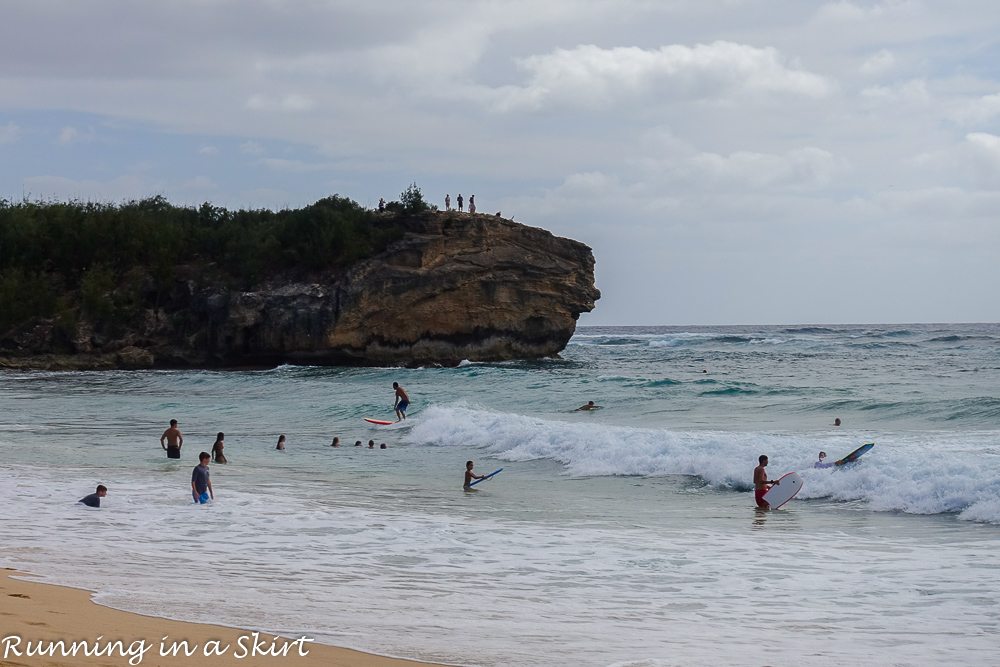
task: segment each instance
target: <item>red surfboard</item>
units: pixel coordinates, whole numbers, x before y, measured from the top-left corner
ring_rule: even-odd
[[[370,418],[363,418],[365,422],[377,425],[390,425],[396,422],[391,421]]]

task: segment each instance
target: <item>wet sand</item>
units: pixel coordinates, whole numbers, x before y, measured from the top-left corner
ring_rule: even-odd
[[[60,667],[90,666],[117,667],[141,665],[145,667],[266,667],[420,667],[430,664],[383,657],[317,643],[297,641],[299,637],[276,637],[268,633],[259,633],[256,638],[251,631],[203,624],[180,622],[114,610],[94,603],[88,591],[20,580],[12,576],[29,576],[10,569],[4,569],[0,578],[0,664],[5,666]],[[69,650],[76,641],[101,654],[86,656],[81,652],[63,657],[58,644],[54,655],[27,657],[26,652],[29,643],[34,650],[40,640],[45,648],[62,639]],[[161,656],[161,639],[166,636],[163,648],[169,649],[175,642],[187,640],[189,648],[198,648],[191,656]]]

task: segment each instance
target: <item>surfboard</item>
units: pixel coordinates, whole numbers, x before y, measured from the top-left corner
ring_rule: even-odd
[[[843,458],[835,462],[835,466],[839,466],[854,462],[874,447],[875,443],[866,443]]]
[[[774,485],[764,494],[763,499],[770,504],[771,509],[777,509],[781,507],[794,497],[801,489],[803,485],[803,480],[795,471],[784,474],[778,481],[779,483]]]
[[[385,426],[386,425],[390,425],[395,423],[394,421],[390,421],[371,418],[363,418],[364,421],[372,424]]]
[[[503,468],[501,468],[487,475],[480,479],[475,480],[470,483],[469,486],[474,486],[480,482],[487,480],[491,478],[503,470]]]

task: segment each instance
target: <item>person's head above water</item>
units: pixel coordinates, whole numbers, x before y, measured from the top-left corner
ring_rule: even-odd
[[[759,464],[764,465],[766,465],[768,461],[768,457],[765,455],[760,455],[758,461],[759,459]]]
[[[827,457],[827,455],[825,451],[820,451],[818,457],[820,461],[821,461]]]
[[[838,416],[838,418],[835,418],[834,423],[835,426],[840,426],[841,424],[841,420]]]

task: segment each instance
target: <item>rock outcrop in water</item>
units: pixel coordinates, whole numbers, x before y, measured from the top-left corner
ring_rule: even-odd
[[[579,313],[591,311],[600,295],[594,284],[594,256],[587,245],[494,216],[431,212],[404,220],[405,234],[381,253],[340,273],[306,281],[272,280],[252,291],[237,292],[212,283],[192,269],[158,305],[145,308],[140,322],[114,338],[95,334],[86,322],[79,323],[72,341],[56,341],[52,322],[37,322],[4,341],[5,366],[64,368],[219,366],[260,366],[284,363],[379,365],[456,364],[462,360],[491,361],[552,356],[562,350],[573,333]]]

